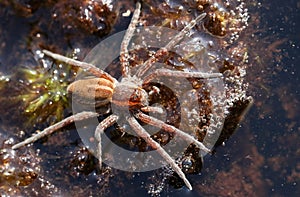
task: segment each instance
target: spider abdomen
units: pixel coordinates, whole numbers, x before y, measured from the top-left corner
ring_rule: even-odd
[[[115,86],[114,83],[104,78],[86,78],[88,79],[84,79],[75,81],[68,86],[67,91],[73,95],[73,98],[76,98],[78,102],[85,101],[96,101],[93,103],[97,103],[106,104],[110,102],[114,91]]]

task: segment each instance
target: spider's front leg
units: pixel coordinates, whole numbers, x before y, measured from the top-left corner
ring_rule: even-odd
[[[133,35],[137,25],[141,10],[141,5],[138,1],[136,4],[136,8],[133,14],[131,21],[122,41],[120,51],[120,59],[122,70],[122,76],[125,77],[129,76],[130,75],[129,66],[129,57],[128,46],[131,39]]]
[[[161,76],[169,77],[186,78],[200,78],[204,79],[217,78],[221,78],[223,75],[220,73],[212,73],[196,72],[178,71],[171,70],[167,69],[158,69],[156,70],[147,76],[145,77],[144,82],[145,84],[149,83],[154,79]]]
[[[139,78],[143,78],[143,77],[148,70],[152,67],[154,63],[158,61],[158,57],[162,54],[164,54],[171,50],[171,49],[179,43],[194,26],[203,19],[205,18],[206,14],[207,13],[203,13],[196,17],[195,19],[191,20],[189,24],[184,27],[175,37],[171,39],[167,45],[161,48],[152,56],[146,61],[143,64],[138,70],[136,74]]]
[[[155,150],[165,159],[167,163],[171,165],[172,168],[179,176],[184,182],[189,189],[192,190],[192,187],[190,183],[181,169],[176,163],[174,159],[160,146],[160,144],[153,140],[150,135],[138,122],[134,117],[129,117],[127,120],[132,128],[138,135],[139,136],[145,140],[147,144],[148,144]]]

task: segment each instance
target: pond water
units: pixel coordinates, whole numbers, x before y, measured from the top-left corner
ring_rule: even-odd
[[[108,167],[97,175],[97,162],[85,148],[75,130],[74,126],[68,126],[66,132],[60,132],[49,138],[29,146],[28,151],[24,150],[18,153],[29,161],[37,162],[36,165],[23,164],[35,169],[39,168],[39,178],[31,174],[33,181],[27,180],[20,181],[27,186],[16,186],[15,182],[0,177],[0,190],[1,194],[36,196],[50,195],[75,196],[89,195],[94,196],[148,196],[151,190],[148,181],[157,187],[164,186],[160,196],[300,196],[300,89],[300,28],[298,20],[300,16],[300,0],[279,1],[264,0],[259,2],[253,0],[245,3],[249,6],[249,11],[254,28],[248,30],[254,34],[253,38],[243,40],[249,44],[249,53],[251,64],[247,69],[246,80],[249,84],[247,95],[253,96],[254,103],[233,135],[226,141],[224,146],[219,146],[214,154],[205,157],[201,173],[196,175],[189,175],[189,179],[195,189],[191,192],[185,188],[174,189],[174,184],[167,185],[169,180],[162,183],[167,170],[151,172],[128,174]],[[68,49],[79,49],[78,58],[83,59],[90,49],[107,36],[117,31],[126,29],[130,18],[118,16],[116,10],[98,10],[102,22],[98,24],[76,20],[65,13],[72,9],[69,1],[47,1],[40,3],[33,1],[8,1],[2,0],[0,6],[0,88],[7,86],[5,80],[16,74],[12,79],[20,82],[30,75],[37,83],[47,77],[37,62],[49,70],[50,63],[41,59],[35,52],[41,48],[54,49],[62,54]],[[67,103],[58,104],[54,103],[55,108],[52,112],[47,104],[32,117],[38,120],[33,123],[29,121],[28,115],[24,115],[20,110],[24,110],[23,104],[15,100],[19,94],[26,92],[28,87],[26,83],[17,87],[9,85],[9,91],[1,92],[0,139],[1,143],[11,137],[16,141],[29,137],[35,130],[44,128],[58,118],[57,114],[69,115],[71,110]],[[71,81],[74,70],[58,70],[58,78],[67,79],[62,73],[67,73]],[[17,70],[20,66],[32,69],[36,67],[39,73],[31,74]],[[120,13],[132,8],[133,4],[130,0],[123,2]],[[39,93],[44,93],[45,89],[56,86],[55,82],[51,81],[48,87],[38,87]],[[56,10],[58,17],[50,22],[51,15],[49,8]],[[64,26],[61,21],[67,21],[71,24],[70,28]],[[66,99],[65,95],[60,95],[57,99]],[[77,56],[76,50],[68,56]],[[37,93],[32,93],[27,96],[36,97]],[[54,28],[65,27],[60,32]],[[9,188],[13,188],[14,192],[9,193]],[[29,3],[32,8],[26,8]],[[32,159],[34,153],[37,159]],[[76,15],[77,20],[81,15]],[[20,167],[20,163],[14,165]],[[88,166],[85,161],[89,162]]]

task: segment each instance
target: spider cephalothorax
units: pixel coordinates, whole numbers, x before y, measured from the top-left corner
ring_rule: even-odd
[[[163,47],[159,49],[150,57],[142,63],[136,66],[136,71],[131,71],[129,63],[129,57],[128,46],[136,27],[140,13],[141,5],[137,2],[137,6],[128,29],[121,44],[120,60],[122,73],[122,77],[120,81],[104,71],[91,64],[74,60],[58,54],[43,49],[44,54],[58,60],[81,68],[95,76],[75,81],[69,85],[68,90],[79,103],[90,104],[91,102],[97,107],[106,106],[109,104],[117,108],[119,113],[115,113],[112,109],[110,115],[100,122],[95,131],[94,136],[97,141],[97,152],[96,152],[100,168],[102,163],[102,155],[101,136],[105,131],[109,127],[116,123],[121,116],[125,116],[125,118],[132,130],[165,160],[185,183],[188,188],[192,189],[191,185],[180,167],[164,148],[156,141],[151,136],[140,123],[153,126],[175,135],[191,144],[193,144],[202,151],[207,152],[211,152],[203,143],[199,141],[192,135],[148,114],[155,113],[162,113],[162,107],[149,106],[149,95],[144,88],[150,86],[154,79],[161,77],[210,79],[211,78],[221,78],[223,74],[217,73],[208,73],[204,72],[176,70],[161,68],[155,68],[150,73],[150,68],[153,68],[154,63],[158,61],[160,57],[164,55],[180,42],[187,33],[200,21],[205,17],[205,13],[200,15],[189,23],[183,30],[176,35]],[[73,115],[47,128],[43,131],[11,147],[16,149],[52,133],[68,124],[77,121],[102,115],[95,112],[88,112],[84,111]],[[129,109],[129,113],[120,114]],[[154,85],[152,89],[158,89]]]
[[[139,108],[144,107],[148,105],[148,96],[147,92],[132,79],[128,78],[123,78],[119,84],[118,82],[114,90],[114,92],[112,98],[112,103],[121,107],[122,106],[128,108],[134,108],[138,107]]]

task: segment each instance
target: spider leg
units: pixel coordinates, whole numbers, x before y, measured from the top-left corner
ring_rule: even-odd
[[[196,140],[194,137],[171,125],[169,125],[162,121],[153,117],[152,117],[140,112],[139,112],[135,114],[135,117],[140,120],[147,124],[161,128],[171,133],[175,133],[182,138],[187,141],[195,144],[201,149],[204,151],[209,152],[211,152],[211,150],[207,148],[204,144]]]
[[[38,140],[39,139],[51,134],[59,129],[63,128],[63,127],[72,123],[76,121],[79,121],[87,119],[98,116],[98,113],[93,112],[89,112],[83,111],[85,112],[81,112],[66,118],[59,122],[55,124],[48,127],[39,133],[36,134],[28,138],[23,141],[16,144],[12,146],[12,149],[17,149],[30,143],[32,143]]]
[[[104,131],[106,129],[111,126],[117,121],[119,117],[117,115],[113,115],[113,114],[106,118],[101,122],[100,122],[95,131],[95,137],[98,142],[97,151],[96,155],[98,159],[99,166],[100,170],[102,166],[102,150],[101,139],[101,135]]]
[[[140,109],[144,112],[150,112],[162,114],[163,113],[163,109],[160,107],[146,106],[144,107],[143,107]]]
[[[170,164],[172,168],[179,176],[185,183],[187,187],[191,190],[192,190],[192,187],[190,183],[183,172],[180,168],[176,163],[172,157],[160,146],[160,144],[153,140],[150,135],[137,121],[134,117],[130,117],[129,116],[128,121],[130,125],[137,134],[141,137],[154,149]]]
[[[84,62],[79,61],[66,57],[62,55],[51,52],[47,50],[42,50],[42,52],[48,56],[54,58],[52,59],[58,60],[65,63],[75,66],[79,67],[86,70],[92,74],[97,77],[103,77],[111,81],[112,82],[117,83],[117,80],[112,77],[111,75],[104,71],[96,67],[95,65]]]
[[[141,10],[141,5],[138,1],[136,4],[136,8],[134,12],[130,23],[121,44],[120,53],[120,59],[122,70],[122,75],[123,77],[127,77],[130,73],[129,72],[129,59],[128,46],[131,39],[133,35],[137,25]]]
[[[220,73],[213,73],[195,72],[177,71],[166,69],[157,69],[146,77],[145,76],[144,83],[146,84],[148,83],[159,76],[175,77],[190,78],[204,78],[202,79],[211,78],[221,78],[223,75]]]
[[[142,78],[144,75],[158,59],[162,54],[166,54],[169,51],[184,38],[184,37],[194,26],[206,16],[206,13],[202,13],[202,14],[195,18],[196,19],[191,20],[189,24],[184,27],[175,37],[171,39],[169,43],[165,46],[161,48],[152,56],[146,61],[144,62],[142,66],[140,66],[136,74],[137,77]]]

